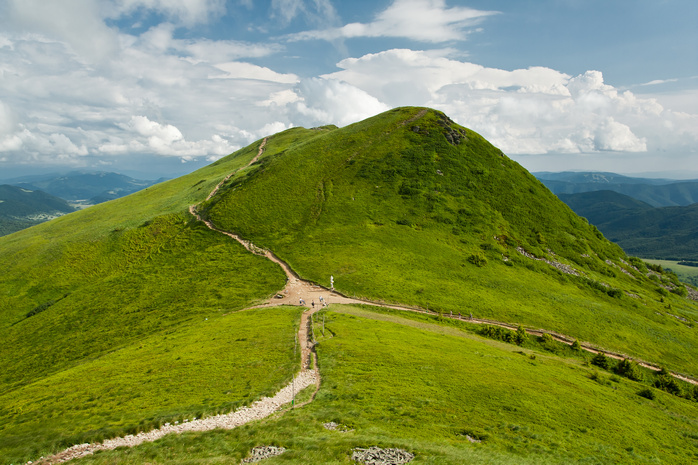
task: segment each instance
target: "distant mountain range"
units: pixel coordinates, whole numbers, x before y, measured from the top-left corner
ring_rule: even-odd
[[[698,260],[698,180],[677,180],[654,178],[638,178],[605,172],[536,172],[535,176],[575,212],[597,227],[607,238],[617,243],[629,254],[651,259],[676,260]]]
[[[40,190],[69,201],[82,201],[87,204],[96,204],[122,197],[150,186],[164,180],[139,180],[121,174],[110,172],[71,172],[66,174],[59,174],[55,173],[35,176],[28,176],[6,180],[4,183],[32,190]]]
[[[698,180],[677,180],[628,177],[613,173],[597,172],[562,172],[558,173],[542,172],[532,173],[556,195],[565,194],[575,194],[603,190],[614,191],[644,202],[653,207],[686,206],[698,202]]]
[[[36,191],[9,185],[0,185],[0,236],[9,234],[59,216],[75,211],[74,207],[70,206],[65,200],[40,191]]]
[[[90,206],[125,196],[165,180],[139,180],[121,174],[109,172],[71,172],[66,174],[55,173],[21,177],[0,181],[0,236],[9,234],[73,211],[78,207]]]

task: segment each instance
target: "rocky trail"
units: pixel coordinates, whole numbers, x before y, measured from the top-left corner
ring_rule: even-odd
[[[309,400],[294,407],[301,407],[312,401],[320,386],[321,379],[318,371],[314,349],[314,343],[311,339],[311,315],[330,304],[356,304],[377,306],[397,310],[433,314],[438,313],[425,309],[348,297],[336,291],[302,279],[282,260],[270,251],[259,247],[231,232],[220,229],[200,215],[196,205],[191,205],[188,210],[196,219],[202,222],[210,229],[234,239],[252,253],[263,256],[279,265],[287,276],[286,287],[267,302],[254,308],[287,305],[304,306],[309,308],[302,314],[298,336],[301,352],[300,372],[294,380],[270,398],[265,397],[247,407],[243,407],[231,413],[200,419],[196,419],[179,424],[167,424],[151,431],[107,440],[101,443],[75,445],[53,456],[41,459],[35,463],[45,465],[61,463],[102,450],[112,450],[118,447],[131,447],[147,442],[152,442],[168,434],[195,431],[209,431],[217,428],[230,429],[267,417],[277,411],[284,405],[292,402],[296,393],[315,384],[315,391]],[[518,325],[487,319],[481,319],[449,313],[440,316],[476,324],[493,325],[516,331]],[[219,190],[221,186],[240,170],[249,167],[262,155],[267,139],[265,138],[260,145],[258,153],[249,163],[226,176],[205,199],[210,200]],[[557,341],[570,345],[575,341],[572,337],[541,329],[525,328],[528,334],[538,336],[547,334]],[[610,358],[635,360],[628,356],[603,350],[586,343],[580,343],[583,349],[592,353],[603,353]],[[676,378],[698,386],[698,381],[687,376],[671,373]],[[661,367],[636,359],[639,365],[658,372]]]

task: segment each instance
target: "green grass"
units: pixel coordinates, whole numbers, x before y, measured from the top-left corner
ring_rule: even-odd
[[[362,307],[335,306],[326,315],[326,337],[317,332],[319,361],[323,379],[321,389],[314,403],[279,416],[232,430],[167,438],[129,450],[100,453],[75,462],[79,464],[192,463],[238,463],[253,446],[269,444],[286,447],[289,451],[267,463],[348,463],[352,447],[401,447],[416,454],[415,464],[563,464],[590,463],[601,464],[690,463],[698,457],[698,404],[658,391],[652,401],[637,395],[644,385],[620,377],[611,382],[609,374],[601,374],[602,383],[592,379],[594,371],[577,360],[483,339],[453,326],[404,317],[394,312],[374,312]],[[325,431],[322,423],[333,421],[355,429],[351,433]],[[482,439],[480,444],[471,444],[464,435]]]
[[[34,459],[76,444],[101,441],[107,438],[149,430],[165,423],[231,411],[242,405],[247,405],[264,395],[270,396],[289,382],[299,366],[293,348],[300,312],[296,307],[256,309],[198,319],[183,327],[144,338],[134,344],[53,374],[0,396],[0,454],[7,462]]]
[[[231,407],[270,392],[288,380],[297,364],[291,352],[298,316],[294,311],[274,322],[258,317],[259,330],[251,329],[242,316],[225,316],[268,298],[284,286],[286,277],[280,268],[264,258],[250,254],[238,242],[210,230],[186,213],[188,205],[201,201],[222,177],[248,162],[257,152],[255,145],[228,158],[185,177],[0,238],[0,262],[4,264],[0,282],[0,448],[0,456],[15,461],[33,459],[76,442],[97,439],[158,423],[163,418]],[[187,378],[202,392],[199,397],[180,387]],[[228,346],[226,341],[246,340]],[[265,327],[270,334],[259,333]]]
[[[440,113],[429,111],[420,119],[404,124],[421,113],[419,108],[397,109],[345,128],[316,131],[294,128],[269,139],[265,154],[258,164],[230,181],[220,195],[205,205],[205,212],[215,223],[275,252],[303,277],[327,286],[332,274],[337,289],[345,294],[468,314],[557,331],[610,350],[624,353],[695,375],[698,369],[693,354],[698,353],[698,335],[693,327],[664,314],[663,307],[670,304],[687,321],[698,320],[698,305],[680,297],[669,296],[652,280],[621,262],[629,257],[556,198],[532,176],[475,133],[448,122]],[[574,277],[517,253],[517,246],[538,256],[573,266],[586,276]],[[468,136],[458,145],[450,144],[444,135],[459,130]]]
[[[697,305],[660,287],[676,280],[671,274],[650,277],[623,264],[625,254],[553,196],[528,173],[472,131],[463,130],[432,110],[409,124],[421,109],[398,109],[346,128],[292,129],[271,137],[259,162],[238,172],[203,210],[215,223],[275,252],[303,277],[328,285],[331,274],[340,292],[541,327],[691,374],[698,373]],[[0,456],[14,462],[33,460],[70,444],[145,429],[165,421],[233,408],[280,387],[297,367],[291,344],[299,314],[291,309],[240,311],[281,290],[286,278],[278,266],[196,221],[185,210],[203,200],[221,178],[245,165],[258,152],[259,142],[190,175],[0,238],[0,442]],[[316,401],[306,407],[238,430],[169,438],[131,450],[100,454],[83,462],[108,460],[124,463],[237,463],[253,446],[269,442],[293,449],[268,463],[346,463],[351,447],[375,444],[400,446],[415,451],[422,463],[612,463],[689,462],[695,458],[696,404],[659,391],[652,402],[635,394],[646,386],[582,366],[583,360],[562,350],[559,357],[533,343],[522,348],[480,338],[464,327],[356,308],[328,314],[327,334],[318,348],[325,383]],[[572,277],[517,253],[516,248],[579,268],[586,276]],[[340,437],[321,428],[329,420],[355,427],[356,431]],[[477,446],[464,442],[463,432],[488,438]]]

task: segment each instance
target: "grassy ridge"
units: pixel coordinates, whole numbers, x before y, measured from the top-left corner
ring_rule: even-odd
[[[457,126],[440,113],[416,108],[397,109],[345,128],[316,131],[293,129],[270,138],[264,158],[205,205],[208,216],[217,224],[274,251],[304,277],[329,286],[329,275],[334,275],[336,287],[343,293],[526,324],[561,332],[599,345],[698,375],[698,366],[691,354],[698,353],[698,336],[694,329],[659,311],[668,304],[688,320],[698,320],[698,307],[684,299],[670,296],[654,282],[621,261],[628,259],[618,246],[605,240],[598,230],[576,215],[526,171],[472,131]],[[584,274],[581,278],[567,275],[540,261],[534,261],[519,254],[517,246],[534,255],[572,266]]]
[[[609,464],[690,463],[698,457],[698,405],[658,391],[654,402],[636,395],[642,385],[624,378],[602,382],[591,379],[595,371],[576,360],[560,358],[547,353],[482,339],[454,327],[404,318],[397,314],[375,313],[365,308],[335,305],[325,318],[325,338],[315,326],[323,384],[315,401],[305,407],[268,420],[229,431],[171,437],[130,450],[102,453],[75,462],[80,464],[193,463],[239,463],[253,446],[272,444],[290,449],[267,463],[347,463],[353,447],[400,447],[417,454],[414,463],[445,464],[569,464],[584,463]],[[331,420],[354,429],[348,433],[329,432],[321,425]],[[483,441],[474,445],[468,441],[466,435]]]
[[[92,440],[148,425],[161,419],[203,409],[209,411],[248,401],[286,381],[297,362],[288,351],[292,344],[297,316],[280,318],[278,325],[259,317],[260,328],[267,326],[272,334],[263,334],[244,325],[232,325],[220,316],[244,308],[278,291],[285,283],[284,271],[268,260],[248,253],[241,245],[193,220],[186,210],[189,204],[200,202],[224,176],[247,163],[257,153],[258,143],[195,173],[0,239],[0,262],[4,263],[0,284],[0,409],[0,456],[16,461],[33,459],[74,441]],[[219,355],[220,362],[210,364],[210,359],[226,346],[202,326],[205,319],[221,321],[228,338],[251,341],[225,348],[231,352]],[[201,393],[199,397],[177,387],[186,378],[196,382]],[[248,370],[223,366],[232,358],[247,359]],[[239,377],[226,390],[214,380],[229,376]],[[173,362],[159,350],[178,352],[182,361]],[[173,333],[189,334],[174,346]],[[155,388],[147,381],[157,379],[162,389]]]

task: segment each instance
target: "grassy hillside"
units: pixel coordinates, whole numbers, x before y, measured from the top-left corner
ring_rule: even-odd
[[[75,462],[79,464],[199,463],[204,464],[237,464],[255,446],[271,444],[289,449],[284,454],[263,463],[308,464],[347,464],[354,447],[403,448],[415,454],[414,464],[610,464],[691,463],[698,458],[698,405],[654,389],[657,398],[650,400],[637,394],[646,387],[641,383],[587,366],[583,359],[561,357],[535,346],[521,347],[483,339],[468,332],[464,326],[419,315],[377,312],[362,308],[334,306],[326,316],[324,338],[319,325],[315,326],[323,383],[315,401],[305,407],[265,421],[233,430],[171,437],[129,450],[100,453]],[[322,426],[330,421],[345,426],[350,432],[329,431]],[[468,436],[480,442],[470,443]]]
[[[0,396],[0,456],[3,464],[29,460],[78,442],[126,432],[200,410],[210,412],[248,402],[288,381],[297,366],[292,347],[299,314],[294,311],[274,311],[274,320],[258,314],[252,321],[233,313],[269,296],[283,287],[286,278],[279,267],[261,257],[249,254],[242,246],[196,222],[185,212],[189,204],[201,201],[225,175],[248,162],[256,154],[259,143],[227,159],[179,179],[167,182],[118,200],[67,215],[42,225],[0,238],[0,261],[4,267],[0,279]],[[195,384],[187,387],[179,386],[185,379]]]
[[[268,138],[262,158],[241,170],[258,152],[261,140],[197,172],[0,239],[0,367],[0,455],[5,463],[27,462],[78,442],[95,441],[246,404],[288,382],[299,363],[293,346],[300,315],[297,308],[244,310],[281,290],[287,278],[278,266],[192,219],[186,208],[201,201],[228,173],[237,172],[202,210],[213,222],[275,252],[303,277],[329,286],[330,274],[340,292],[544,328],[696,375],[698,308],[672,274],[650,273],[642,262],[631,259],[555,197],[531,175],[475,133],[454,124],[440,112],[404,107],[347,127],[295,128]],[[472,326],[412,314],[400,316],[351,307],[327,314],[326,335],[317,351],[324,384],[316,400],[302,410],[232,431],[170,437],[130,450],[101,453],[75,463],[238,463],[251,446],[272,442],[293,449],[268,463],[346,463],[352,447],[376,445],[410,448],[422,463],[613,463],[688,462],[696,456],[696,406],[692,392],[682,388],[683,398],[631,381],[586,366],[584,358],[546,340],[519,347],[477,337]],[[340,421],[356,430],[343,436],[322,428],[325,421]],[[655,400],[636,395],[649,388]],[[472,445],[466,435],[483,441]]]
[[[606,237],[620,245],[629,254],[653,259],[690,260],[698,260],[698,203],[689,206],[654,208],[630,197],[610,191],[591,192],[558,196],[579,215],[585,217],[602,231]]]
[[[217,224],[274,251],[302,275],[327,286],[332,274],[337,290],[349,294],[541,327],[693,373],[698,373],[693,354],[698,353],[698,336],[693,328],[663,314],[666,299],[689,320],[698,320],[697,306],[683,298],[672,299],[659,284],[630,266],[624,252],[571,211],[531,175],[474,132],[453,124],[441,113],[414,108],[397,109],[342,129],[329,128],[314,132],[303,129],[292,129],[270,139],[263,159],[245,173],[230,180],[226,188],[208,204],[206,213]],[[580,277],[567,274],[542,261],[523,256],[518,250],[579,270]]]

